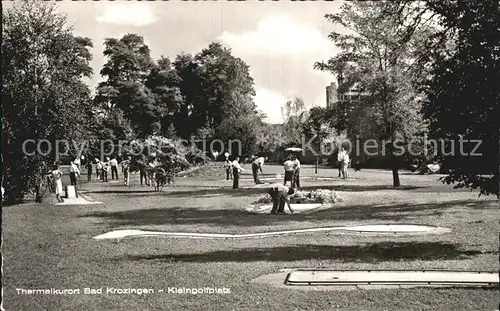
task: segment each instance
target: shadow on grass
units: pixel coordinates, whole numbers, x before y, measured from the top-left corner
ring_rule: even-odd
[[[197,189],[189,188],[185,190],[176,190],[173,188],[165,188],[160,192],[155,192],[152,190],[139,190],[117,189],[89,191],[89,193],[126,193],[133,197],[138,197],[143,196],[144,193],[155,193],[156,196],[177,197],[202,197],[213,194],[221,194],[226,195],[229,197],[237,197],[248,196],[256,194],[265,194],[268,190],[265,188],[244,188],[234,189],[230,186],[223,187],[219,186],[202,186]],[[315,186],[310,186],[302,187],[301,190],[309,191],[319,189],[354,192],[385,190],[411,190],[427,188],[427,187],[408,186],[396,188],[386,185],[361,186],[355,185],[319,185]],[[251,184],[249,185],[244,185],[241,187],[252,187],[255,185]]]
[[[374,263],[379,262],[404,260],[408,261],[419,260],[450,260],[463,259],[483,253],[478,251],[460,249],[454,244],[434,242],[408,242],[404,243],[388,242],[363,245],[338,246],[326,245],[315,245],[311,244],[268,248],[245,248],[229,251],[219,251],[194,254],[181,254],[141,255],[128,255],[124,259],[134,261],[159,260],[185,262],[242,262],[265,261],[292,261],[315,260],[334,260],[344,262]],[[124,258],[116,258],[119,260]]]
[[[147,209],[141,209],[112,212],[95,212],[83,215],[80,217],[93,217],[102,218],[104,222],[112,226],[177,225],[197,225],[201,224],[223,226],[237,226],[246,227],[279,225],[304,222],[350,221],[363,220],[384,221],[393,222],[417,217],[438,216],[445,213],[447,209],[456,206],[467,206],[471,208],[485,208],[489,202],[476,202],[472,200],[458,200],[431,204],[403,204],[379,205],[339,206],[309,214],[301,214],[278,216],[263,214],[251,214],[242,210],[220,209],[212,210],[189,207],[182,207]]]
[[[323,189],[340,191],[353,192],[371,191],[394,190],[413,190],[417,189],[430,188],[426,186],[403,186],[395,188],[390,185],[332,185],[319,185],[317,186],[305,186],[300,190],[312,190]]]

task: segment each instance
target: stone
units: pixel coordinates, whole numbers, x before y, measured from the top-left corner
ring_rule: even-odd
[[[77,196],[77,194],[75,186],[71,185],[72,186],[67,186],[66,189],[66,198],[70,199],[72,198],[76,198]]]

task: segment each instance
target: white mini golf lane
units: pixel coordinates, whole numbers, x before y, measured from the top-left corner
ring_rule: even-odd
[[[168,232],[133,230],[116,230],[93,237],[98,240],[113,239],[120,239],[136,237],[180,237],[191,238],[214,239],[233,239],[258,238],[291,234],[335,231],[339,232],[368,233],[395,234],[439,234],[449,232],[452,230],[445,228],[421,225],[402,225],[391,224],[387,225],[373,225],[342,227],[327,227],[303,229],[257,233],[243,234],[220,234],[210,233]]]
[[[485,271],[461,271],[439,270],[344,270],[338,270],[306,268],[302,269],[283,269],[278,273],[264,275],[252,280],[252,283],[263,284],[267,284],[276,287],[300,290],[320,290],[324,291],[337,290],[372,289],[393,288],[406,288],[426,286],[427,287],[484,286],[488,287],[493,286],[498,286],[499,282],[499,276],[497,272]]]

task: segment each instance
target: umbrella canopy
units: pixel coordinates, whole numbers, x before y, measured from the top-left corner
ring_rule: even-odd
[[[300,148],[295,147],[292,147],[285,149],[285,151],[298,152],[302,151],[302,149]]]

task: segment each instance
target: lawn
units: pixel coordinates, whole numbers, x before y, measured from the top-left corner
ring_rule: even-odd
[[[260,189],[231,189],[231,181],[225,181],[222,166],[205,167],[177,180],[175,187],[164,188],[160,193],[139,185],[138,176],[133,175],[131,188],[126,188],[119,182],[82,182],[86,197],[105,203],[101,205],[55,206],[48,203],[3,207],[3,307],[8,310],[288,310],[496,310],[499,304],[498,289],[458,288],[426,288],[312,292],[251,284],[251,280],[261,275],[278,272],[281,268],[314,267],[341,269],[444,269],[498,271],[498,237],[500,214],[497,200],[491,197],[480,197],[466,190],[456,190],[437,181],[438,175],[414,175],[407,172],[401,172],[402,189],[391,189],[391,172],[379,170],[365,170],[355,173],[350,180],[337,179],[337,170],[321,168],[316,175],[312,166],[304,166],[300,175],[311,178],[302,180],[304,189],[335,189],[344,200],[329,209],[310,214],[279,216],[249,214],[241,210],[262,194]],[[321,233],[290,235],[258,239],[216,240],[162,238],[139,238],[116,241],[95,241],[94,236],[116,229],[141,229],[183,232],[222,233],[244,233],[318,227],[386,223],[404,223],[436,225],[452,229],[451,233],[436,235],[406,236],[344,235]],[[157,293],[145,295],[126,294],[122,295],[17,295],[16,288],[86,288],[153,288]],[[217,295],[158,293],[159,289],[174,287],[200,288],[209,286],[230,288],[230,293]],[[269,165],[264,168],[265,177],[274,177],[282,167]],[[251,174],[245,170],[241,187],[252,186]]]

